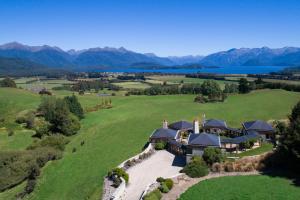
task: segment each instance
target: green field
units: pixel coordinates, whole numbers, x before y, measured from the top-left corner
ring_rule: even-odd
[[[137,82],[130,81],[126,82],[114,83],[114,85],[121,87],[125,89],[145,89],[150,87],[150,85],[146,83],[141,82]]]
[[[165,76],[150,76],[146,77],[147,79],[146,83],[147,82],[151,83],[151,80],[153,83],[157,82],[162,84],[165,80],[168,84],[178,84],[182,82],[182,81],[185,83],[199,83],[199,84],[203,83],[203,82],[208,79],[192,78],[188,78],[182,75],[167,75]],[[234,82],[229,80],[227,81],[223,80],[225,81],[219,80],[214,80],[220,84],[221,88],[224,88],[225,83],[234,83]]]
[[[42,80],[44,79],[39,80],[35,79],[37,78],[20,78],[22,79],[17,79],[15,80],[18,87],[21,87],[28,90],[31,90],[35,88],[42,88],[51,89],[54,87],[59,87],[63,85],[64,84],[72,84],[75,82],[62,79],[56,79]],[[31,83],[27,83],[27,81],[31,81],[32,80],[38,80]]]
[[[269,143],[265,143],[260,146],[260,147],[246,151],[239,154],[238,155],[239,157],[250,156],[258,155],[262,154],[266,152],[272,151],[273,147],[273,144]]]
[[[185,193],[180,196],[179,200],[214,200],[218,199],[227,200],[257,200],[261,199],[266,200],[294,200],[299,199],[300,195],[300,187],[294,186],[290,180],[283,178],[258,175],[252,176],[244,176],[226,177],[216,178],[208,180],[203,181],[188,189]]]
[[[24,149],[28,146],[33,142],[33,138],[31,137],[34,133],[33,131],[27,130],[16,130],[12,136],[8,136],[7,132],[4,130],[0,130],[0,150],[20,150]]]
[[[177,120],[185,119],[190,121],[197,117],[200,118],[204,112],[208,118],[215,118],[227,120],[228,125],[239,127],[241,122],[248,120],[259,119],[265,120],[286,118],[289,113],[300,97],[300,93],[289,92],[281,90],[261,90],[249,94],[229,96],[227,100],[223,103],[218,103],[198,104],[193,102],[195,95],[137,96],[131,96],[127,97],[121,96],[110,97],[114,107],[111,109],[88,113],[82,123],[82,128],[78,134],[72,138],[71,142],[67,146],[63,159],[49,163],[43,169],[35,191],[27,198],[32,200],[49,199],[70,199],[74,200],[91,199],[99,199],[102,189],[102,180],[108,170],[116,166],[124,160],[139,152],[146,142],[153,129],[160,127],[163,119],[167,119],[171,122]],[[10,89],[0,89],[0,95],[7,98],[11,105],[15,105],[15,111],[37,106],[40,99],[39,96],[22,90]],[[85,108],[101,102],[101,99],[94,94],[89,95],[79,96],[79,99]],[[0,194],[8,199],[12,199],[16,189],[12,189]],[[76,153],[72,153],[73,146],[77,148]],[[86,145],[81,146],[80,142],[84,140]],[[1,109],[8,113],[10,112],[1,106]],[[62,93],[62,95],[69,94],[66,92]]]

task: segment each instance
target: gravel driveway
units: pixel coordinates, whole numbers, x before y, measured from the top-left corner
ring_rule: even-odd
[[[125,200],[138,200],[147,186],[155,181],[157,177],[171,177],[178,174],[184,164],[184,159],[176,156],[176,157],[172,154],[164,150],[153,153],[151,157],[144,161],[128,169],[129,179],[129,183],[125,191]]]

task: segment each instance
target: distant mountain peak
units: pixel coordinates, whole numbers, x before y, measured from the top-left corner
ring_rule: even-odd
[[[1,45],[0,44],[0,49],[5,50],[14,49],[25,50],[34,52],[44,50],[54,50],[63,52],[63,50],[58,47],[54,46],[54,47],[47,45],[37,46],[33,46],[25,45],[21,43],[15,41],[13,42],[8,43]]]

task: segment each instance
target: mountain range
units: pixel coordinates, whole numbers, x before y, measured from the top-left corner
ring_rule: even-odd
[[[27,63],[34,63],[51,68],[56,68],[72,70],[92,70],[104,68],[124,68],[137,67],[144,68],[145,66],[148,68],[152,66],[158,67],[191,66],[189,65],[210,66],[249,66],[253,65],[258,66],[291,66],[300,65],[300,48],[292,47],[288,47],[273,49],[267,47],[257,48],[248,48],[232,49],[211,54],[207,56],[187,56],[177,57],[173,56],[165,57],[160,57],[152,53],[143,54],[128,50],[123,47],[119,48],[103,47],[105,48],[94,48],[79,50],[73,50],[65,51],[58,47],[54,47],[46,45],[40,46],[30,46],[15,42],[0,45],[0,59],[7,58],[17,58],[19,64],[23,58]]]

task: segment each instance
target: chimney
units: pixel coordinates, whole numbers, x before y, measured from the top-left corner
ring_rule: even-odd
[[[199,134],[199,122],[196,118],[196,120],[194,120],[193,126],[193,130],[195,134]]]
[[[206,117],[204,113],[202,116],[202,126],[203,128],[206,122]]]
[[[168,122],[165,120],[163,120],[163,127],[164,129],[168,129]]]

